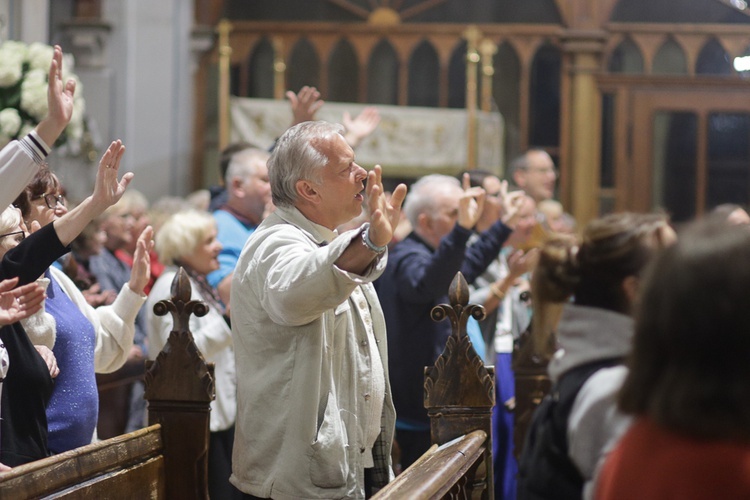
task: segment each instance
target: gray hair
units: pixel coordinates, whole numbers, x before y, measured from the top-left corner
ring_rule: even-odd
[[[278,140],[275,148],[268,161],[269,179],[271,186],[273,203],[278,207],[294,205],[297,199],[296,185],[299,180],[309,180],[315,182],[321,182],[320,170],[329,162],[329,158],[315,147],[316,140],[324,140],[335,134],[342,134],[344,129],[341,125],[320,121],[308,121],[296,125],[287,130]]]
[[[421,178],[412,185],[404,202],[403,212],[411,224],[413,228],[417,228],[417,221],[420,214],[432,212],[435,208],[435,192],[448,187],[456,187],[461,188],[461,184],[459,180],[450,176],[439,174],[431,174]]]
[[[236,178],[244,179],[256,173],[258,163],[261,162],[265,164],[268,160],[269,156],[268,152],[264,150],[256,148],[247,148],[235,153],[231,158],[225,174],[225,186],[230,187],[233,179]]]
[[[216,222],[211,214],[195,210],[186,210],[175,214],[167,219],[156,234],[154,246],[161,262],[169,265],[183,257],[192,253],[206,236],[211,229],[216,227]]]

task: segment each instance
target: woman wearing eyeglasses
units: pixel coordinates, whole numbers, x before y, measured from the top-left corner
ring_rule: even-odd
[[[94,435],[98,414],[98,396],[94,372],[108,373],[124,365],[133,342],[135,316],[145,300],[143,288],[149,277],[148,252],[151,245],[151,233],[146,231],[139,245],[139,251],[130,281],[122,290],[112,305],[95,309],[90,306],[72,281],[59,269],[47,266],[37,270],[37,278],[42,272],[50,281],[47,291],[46,310],[56,320],[55,334],[46,333],[46,338],[33,338],[34,342],[52,345],[61,373],[56,381],[47,410],[49,437],[49,451],[59,453],[90,443]],[[37,233],[65,220],[78,210],[80,205],[68,212],[64,205],[58,180],[49,170],[43,168],[16,201],[29,228],[41,227]],[[119,142],[114,144],[102,160],[99,173],[107,175],[117,170],[124,149]]]
[[[9,466],[19,465],[48,456],[46,406],[53,389],[49,372],[34,349],[32,343],[19,322],[0,328],[0,339],[6,347],[10,358],[10,366],[3,385],[2,402],[0,409],[0,430],[2,441],[0,452],[0,462]],[[0,246],[0,280],[16,277],[21,285],[35,281],[53,261],[68,251],[67,247],[88,223],[117,201],[123,194],[133,175],[128,172],[119,182],[117,177],[119,164],[125,147],[117,140],[110,146],[100,162],[93,193],[73,210],[22,240],[8,241],[6,246]],[[117,354],[113,349],[108,355],[113,364]],[[80,367],[68,366],[68,371],[75,372]],[[58,321],[58,336],[61,326]],[[5,210],[16,211],[11,207]]]

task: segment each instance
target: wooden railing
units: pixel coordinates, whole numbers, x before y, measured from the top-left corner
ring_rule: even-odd
[[[382,499],[474,498],[493,499],[493,489],[491,431],[491,412],[495,402],[494,379],[494,367],[486,367],[475,351],[466,333],[466,325],[470,315],[479,320],[484,317],[484,307],[468,304],[469,288],[463,276],[459,271],[450,286],[449,295],[450,304],[442,304],[432,309],[432,318],[437,321],[449,319],[453,328],[443,352],[432,367],[425,367],[425,403],[431,422],[431,436],[434,446],[392,482],[378,493],[375,498]]]
[[[187,274],[181,268],[172,284],[172,299],[159,302],[154,308],[158,315],[172,313],[175,325],[165,346],[153,362],[147,362],[145,396],[149,403],[149,428],[109,439],[14,468],[9,472],[0,475],[0,499],[54,498],[163,499],[207,499],[207,464],[210,402],[214,397],[213,364],[207,364],[195,344],[187,323],[191,314],[204,315],[209,311],[204,303],[190,300],[191,289]]]

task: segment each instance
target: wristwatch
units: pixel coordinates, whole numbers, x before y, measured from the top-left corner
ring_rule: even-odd
[[[369,238],[369,230],[370,226],[369,223],[364,225],[361,235],[363,244],[371,251],[377,254],[383,254],[387,248],[387,245],[379,246],[375,245]]]

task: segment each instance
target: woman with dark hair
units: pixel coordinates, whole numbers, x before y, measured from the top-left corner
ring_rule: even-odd
[[[149,278],[148,252],[151,247],[151,233],[145,230],[139,245],[140,252],[129,283],[124,286],[112,304],[93,309],[71,279],[57,267],[42,268],[37,276],[42,273],[50,280],[45,303],[46,312],[55,319],[55,330],[45,332],[45,338],[28,331],[33,343],[52,346],[61,372],[57,379],[47,409],[48,437],[49,451],[59,453],[90,443],[94,436],[98,414],[98,395],[94,373],[109,373],[121,367],[127,359],[133,344],[135,317],[146,298],[143,289]],[[20,209],[28,227],[41,227],[40,232],[69,216],[57,177],[46,168],[42,168],[31,183],[15,202]],[[106,174],[118,168],[124,149],[119,141],[112,144],[103,158],[100,173]],[[99,217],[104,210],[95,213]],[[120,200],[121,192],[115,201]]]
[[[47,364],[39,357],[21,323],[14,324],[0,328],[0,339],[6,346],[10,359],[10,366],[3,385],[0,425],[2,444],[0,452],[0,462],[9,466],[19,465],[48,456],[46,405],[53,390],[53,385]],[[0,279],[17,277],[20,284],[30,283],[36,280],[53,261],[68,251],[68,246],[90,221],[119,199],[132,178],[133,174],[125,174],[121,181],[117,179],[120,159],[125,147],[117,141],[112,143],[100,162],[93,193],[74,209],[27,237],[9,241],[6,246],[0,246]],[[78,367],[70,367],[68,371],[75,372]],[[16,212],[15,208],[9,207],[5,210]],[[22,231],[20,224],[14,232]],[[49,297],[45,305],[50,306]]]
[[[542,248],[532,285],[536,314],[549,315],[549,306],[563,307],[556,331],[556,348],[547,368],[554,387],[534,414],[519,465],[518,499],[552,498],[559,499],[588,497],[593,491],[591,487],[597,464],[608,447],[627,428],[628,420],[615,411],[615,394],[621,383],[624,358],[630,350],[633,327],[632,313],[637,294],[641,271],[657,250],[674,240],[674,234],[665,216],[619,213],[592,221],[586,227],[581,241],[562,237],[552,239]],[[543,337],[535,342],[542,356],[549,341]],[[545,330],[535,326],[533,335],[543,334]]]
[[[703,223],[681,233],[680,242],[657,259],[647,272],[640,305],[632,354],[628,362],[629,370],[619,397],[619,407],[624,412],[635,416],[635,421],[606,461],[597,484],[597,497],[604,499],[711,499],[750,498],[750,331],[750,232],[720,225]]]

